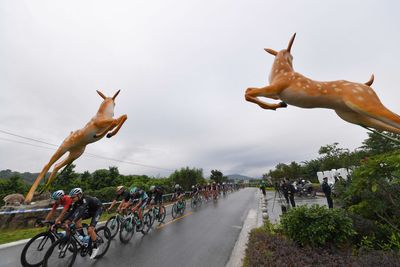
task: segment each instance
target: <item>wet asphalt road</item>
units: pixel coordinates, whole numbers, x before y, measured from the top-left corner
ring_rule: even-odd
[[[220,198],[216,203],[210,201],[195,211],[191,211],[189,201],[183,218],[172,221],[170,213],[171,206],[167,208],[166,224],[159,226],[154,225],[152,230],[145,236],[137,232],[128,244],[122,244],[117,236],[112,242],[107,254],[100,260],[91,260],[87,257],[83,258],[78,255],[74,266],[127,266],[150,267],[188,266],[199,267],[203,266],[212,267],[225,266],[229,258],[247,215],[250,209],[257,209],[259,202],[259,190],[254,188],[247,188]],[[19,256],[24,245],[19,245],[0,250],[0,267],[20,266]],[[285,202],[273,191],[267,191],[268,203],[267,207],[270,221],[274,222],[278,221],[281,214],[281,203]],[[326,200],[323,196],[314,198],[295,198],[296,205],[308,205],[316,203],[322,205],[326,205]]]
[[[140,233],[135,235],[128,244],[122,244],[117,236],[112,242],[107,254],[100,260],[91,260],[87,257],[83,258],[78,255],[74,266],[138,266],[142,267],[197,266],[217,267],[224,266],[228,261],[245,219],[250,209],[257,209],[259,201],[256,188],[247,188],[220,198],[216,203],[211,201],[193,212],[188,205],[184,215],[181,219],[171,221],[171,216],[167,214],[166,224],[151,230],[145,237]],[[19,258],[24,244],[0,250],[0,266],[20,266]]]

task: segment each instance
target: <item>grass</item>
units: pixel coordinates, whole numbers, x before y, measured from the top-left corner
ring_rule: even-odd
[[[41,232],[46,231],[46,227],[34,227],[36,228],[16,229],[10,229],[0,230],[0,244],[3,244],[20,240],[32,238],[32,237]],[[114,213],[109,213],[105,212],[101,215],[100,220],[100,222],[107,221],[107,219],[114,215]],[[89,218],[88,220],[87,220],[82,221],[86,223],[90,223],[90,222]]]

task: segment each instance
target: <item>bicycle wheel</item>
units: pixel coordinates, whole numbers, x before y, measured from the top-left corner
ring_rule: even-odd
[[[69,238],[62,238],[54,242],[47,252],[44,259],[43,264],[44,267],[63,266],[67,266],[69,267],[73,265],[75,261],[78,252],[76,243],[73,239]]]
[[[159,209],[158,216],[158,222],[162,223],[163,222],[164,222],[166,215],[166,210],[165,206],[163,206]]]
[[[38,234],[29,240],[24,247],[21,254],[21,258],[20,258],[22,266],[29,267],[34,267],[42,265],[45,255],[47,251],[54,242],[55,238],[51,232],[43,232]]]
[[[111,240],[112,239],[110,230],[106,226],[102,226],[96,229],[97,241],[97,245],[99,249],[99,251],[95,259],[98,259],[104,256],[104,255],[107,251],[109,248]]]
[[[194,209],[197,207],[197,200],[195,198],[191,198],[191,208]]]
[[[107,221],[105,225],[110,230],[111,238],[112,239],[116,236],[120,228],[120,222],[117,217],[118,216],[111,216]]]
[[[151,216],[148,212],[143,215],[143,229],[141,231],[142,234],[144,235],[148,233],[152,225],[151,224],[152,218],[151,220]]]
[[[180,214],[183,215],[186,208],[186,201],[184,200],[182,200],[182,208],[180,210]]]
[[[119,237],[120,237],[120,241],[125,244],[129,242],[132,237],[134,233],[135,226],[134,221],[132,216],[129,216],[129,217],[125,219],[123,223],[121,225]]]
[[[174,220],[177,216],[178,212],[177,204],[175,204],[177,203],[173,204],[171,212],[173,218]]]

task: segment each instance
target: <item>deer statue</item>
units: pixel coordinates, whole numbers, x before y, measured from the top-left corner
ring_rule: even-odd
[[[99,91],[97,92],[103,99],[98,111],[94,117],[86,124],[84,128],[71,132],[69,136],[65,139],[51,158],[49,162],[45,165],[33,184],[30,189],[25,199],[25,203],[29,204],[31,201],[37,187],[52,165],[58,160],[67,152],[69,152],[67,157],[55,165],[46,183],[45,188],[49,186],[55,177],[58,171],[63,167],[70,164],[82,155],[87,145],[94,142],[98,141],[106,135],[108,139],[117,134],[119,130],[127,119],[127,115],[123,115],[115,119],[113,117],[114,115],[115,99],[121,90],[118,90],[113,97],[107,97]]]
[[[304,108],[324,108],[333,109],[339,117],[348,122],[359,125],[374,132],[369,127],[379,130],[400,134],[400,116],[392,112],[383,105],[377,95],[371,87],[374,79],[373,74],[369,81],[363,84],[341,80],[325,82],[314,81],[294,71],[292,64],[293,58],[291,54],[291,50],[296,34],[294,34],[290,40],[287,48],[278,52],[272,49],[266,48],[265,51],[275,56],[269,78],[270,85],[260,88],[248,88],[245,93],[245,99],[258,105],[264,109],[276,110],[278,108],[285,108],[288,104]],[[272,104],[262,101],[257,97],[265,97],[277,100],[282,100],[283,102]]]

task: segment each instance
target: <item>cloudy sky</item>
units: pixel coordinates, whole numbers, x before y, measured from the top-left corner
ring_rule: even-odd
[[[258,177],[279,163],[308,160],[317,157],[320,146],[337,142],[343,147],[356,149],[367,136],[364,128],[342,121],[332,110],[316,109],[301,109],[293,106],[275,111],[264,110],[244,100],[245,88],[265,86],[273,59],[263,48],[285,49],[292,34],[298,32],[292,49],[295,70],[314,80],[327,81],[342,79],[358,82],[367,82],[371,73],[375,74],[374,88],[383,103],[394,112],[400,113],[400,74],[398,64],[400,57],[400,4],[395,1],[236,1],[228,0],[80,1],[34,1],[0,0],[0,169],[39,172],[54,152],[55,145],[59,145],[70,132],[84,126],[96,112],[102,100],[97,94],[96,89],[110,96],[122,89],[116,100],[115,116],[127,114],[128,119],[118,134],[109,140],[105,138],[88,146],[84,155],[75,162],[77,171],[92,170],[117,166],[122,174],[144,174],[163,177],[182,167],[203,168],[205,176],[209,176],[211,169],[220,169],[225,175],[235,173]]]

